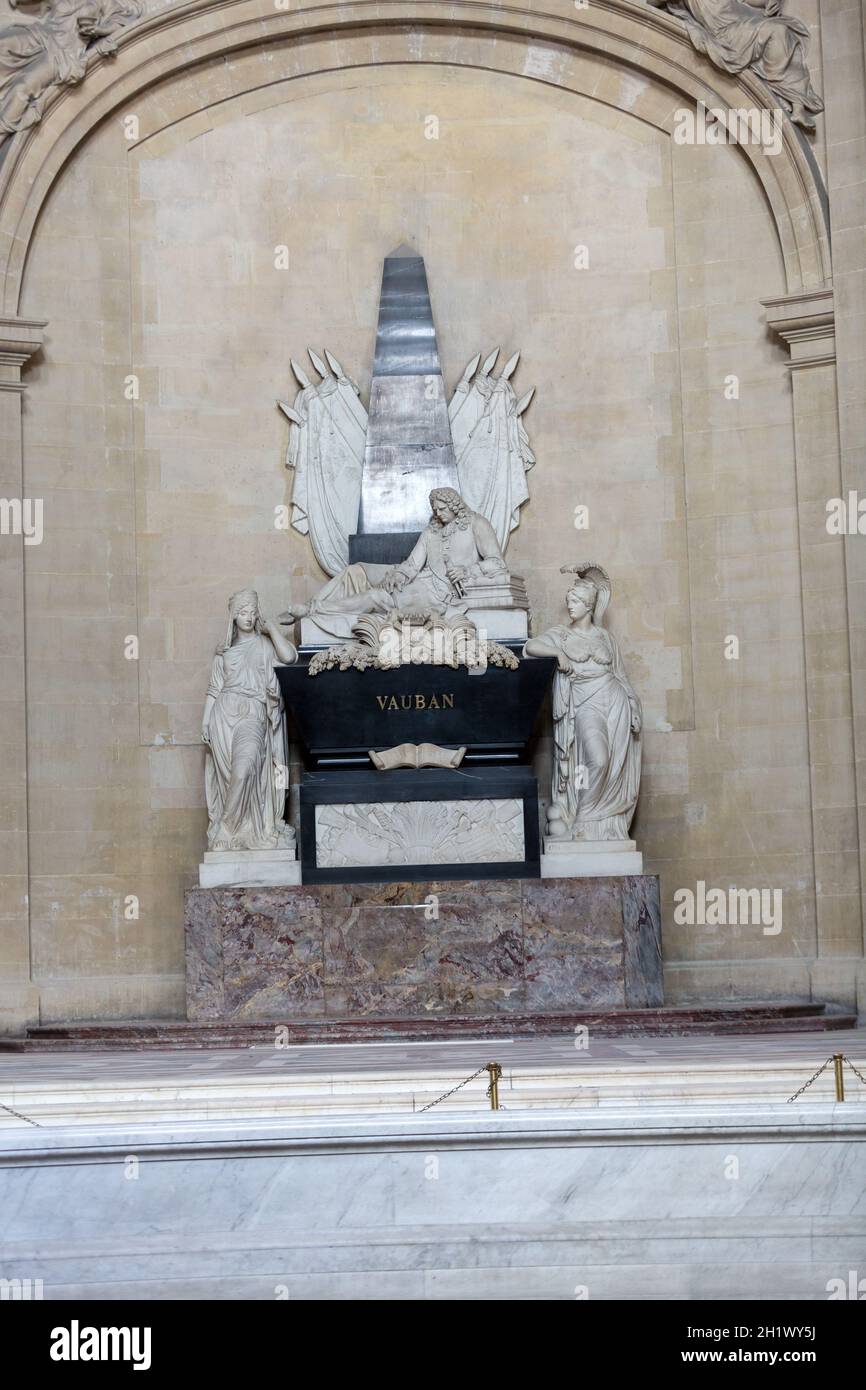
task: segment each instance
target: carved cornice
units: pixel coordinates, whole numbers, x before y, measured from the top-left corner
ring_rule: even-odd
[[[0,316],[0,390],[21,392],[27,387],[22,378],[22,371],[32,356],[38,352],[42,345],[47,320],[34,320],[8,316]]]
[[[792,370],[831,364],[836,361],[835,342],[835,314],[833,288],[829,287],[774,297],[761,301],[767,312],[767,325],[788,344],[791,359],[789,365]]]

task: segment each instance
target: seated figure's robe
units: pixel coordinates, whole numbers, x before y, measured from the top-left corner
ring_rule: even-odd
[[[752,4],[739,0],[650,0],[685,22],[692,42],[697,50],[703,53],[718,67],[733,74],[752,69],[784,102],[796,109],[802,106],[808,114],[823,111],[824,103],[812,86],[805,57],[804,42],[809,36],[809,29],[803,21],[782,13],[768,14],[763,4]]]

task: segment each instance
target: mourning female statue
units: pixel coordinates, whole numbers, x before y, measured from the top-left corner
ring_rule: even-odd
[[[78,84],[84,77],[88,66],[94,59],[113,55],[117,49],[116,32],[142,18],[143,6],[140,0],[45,0],[38,18],[0,26],[0,138],[31,126],[41,119],[47,99],[56,86]],[[27,0],[10,0],[11,8],[21,8]]]
[[[565,596],[570,622],[557,625],[525,643],[524,655],[532,657],[555,656],[559,662],[553,685],[553,708],[555,751],[548,833],[555,838],[592,841],[627,840],[639,790],[641,758],[640,737],[642,718],[640,702],[626,675],[616,641],[601,623],[611,592],[610,580],[602,567],[588,563],[562,569],[577,576]]]
[[[809,36],[809,29],[803,21],[783,14],[784,0],[648,0],[649,4],[664,9],[685,22],[691,42],[698,51],[705,54],[716,67],[731,73],[749,69],[762,79],[790,113],[791,120],[809,130],[815,129],[814,113],[824,110],[824,103],[812,86],[805,56],[805,42]]]
[[[294,831],[284,822],[285,778],[286,753],[281,697],[274,666],[293,663],[298,652],[273,623],[261,616],[256,591],[249,589],[235,593],[229,601],[229,622],[225,640],[216,650],[203,716],[202,739],[207,746],[206,794],[209,817],[208,848],[212,851],[269,849],[294,845]]]
[[[492,526],[484,516],[471,510],[457,491],[446,486],[430,492],[431,520],[405,561],[391,568],[353,563],[322,587],[309,604],[292,606],[282,620],[312,616],[319,627],[337,637],[347,636],[346,616],[403,609],[428,610],[443,614],[459,614],[468,607],[464,586],[473,580],[507,575],[507,567]]]

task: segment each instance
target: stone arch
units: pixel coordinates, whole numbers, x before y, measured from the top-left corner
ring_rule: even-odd
[[[670,132],[678,105],[702,101],[708,106],[773,108],[769,91],[748,72],[735,77],[719,72],[695,53],[681,24],[664,14],[624,0],[602,0],[566,19],[545,13],[542,0],[507,1],[503,4],[398,0],[384,8],[367,0],[353,0],[302,11],[273,11],[263,15],[257,0],[230,0],[215,6],[207,0],[193,0],[186,5],[151,15],[121,36],[119,56],[112,62],[99,60],[81,87],[60,89],[53,99],[41,124],[13,137],[0,172],[0,272],[4,286],[0,313],[17,313],[28,250],[45,200],[69,157],[97,125],[122,110],[141,93],[184,74],[192,88],[210,60],[256,49],[266,58],[280,51],[287,59],[285,76],[374,63],[441,63],[513,72],[618,106],[617,73],[648,77],[647,91],[623,108]],[[790,293],[818,288],[830,280],[829,250],[819,179],[797,130],[786,120],[781,153],[770,157],[760,147],[740,146],[761,185],[773,216]],[[605,89],[584,87],[588,58],[609,66],[611,80]],[[233,95],[229,62],[221,82],[211,86],[201,104]],[[263,75],[262,85],[275,81],[272,71]]]

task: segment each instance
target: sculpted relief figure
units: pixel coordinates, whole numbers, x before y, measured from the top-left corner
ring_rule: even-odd
[[[555,751],[548,833],[555,838],[595,841],[626,840],[638,797],[641,761],[640,735],[642,719],[641,704],[625,673],[617,642],[601,623],[612,590],[606,572],[595,564],[582,564],[562,571],[577,574],[565,598],[571,622],[557,625],[525,643],[524,654],[531,657],[556,656],[559,665],[552,684]]]
[[[250,589],[236,593],[230,598],[227,636],[216,652],[203,715],[202,740],[207,745],[206,794],[209,817],[208,850],[215,851],[269,849],[294,845],[294,831],[284,822],[285,780],[280,772],[287,764],[281,694],[274,669],[277,664],[293,664],[298,652],[273,623],[261,616],[256,592]]]
[[[716,66],[733,74],[749,68],[762,79],[789,112],[793,121],[809,130],[816,128],[814,114],[824,110],[824,103],[811,84],[805,53],[809,30],[804,22],[783,13],[784,0],[648,0],[649,4],[662,8],[684,21],[693,45]]]
[[[137,0],[46,0],[39,18],[0,26],[0,139],[33,125],[41,119],[46,101],[56,87],[80,83],[94,58],[116,53],[116,32],[141,18],[144,6]],[[24,0],[9,0],[12,8],[20,8]]]
[[[463,613],[468,606],[466,591],[472,580],[507,575],[507,569],[498,540],[488,519],[472,510],[456,490],[445,487],[430,492],[431,520],[405,561],[393,568],[353,563],[322,587],[309,604],[290,607],[283,620],[312,616],[320,628],[336,637],[345,638],[350,630],[346,620],[363,613],[387,612],[396,609],[430,610],[447,616]]]

